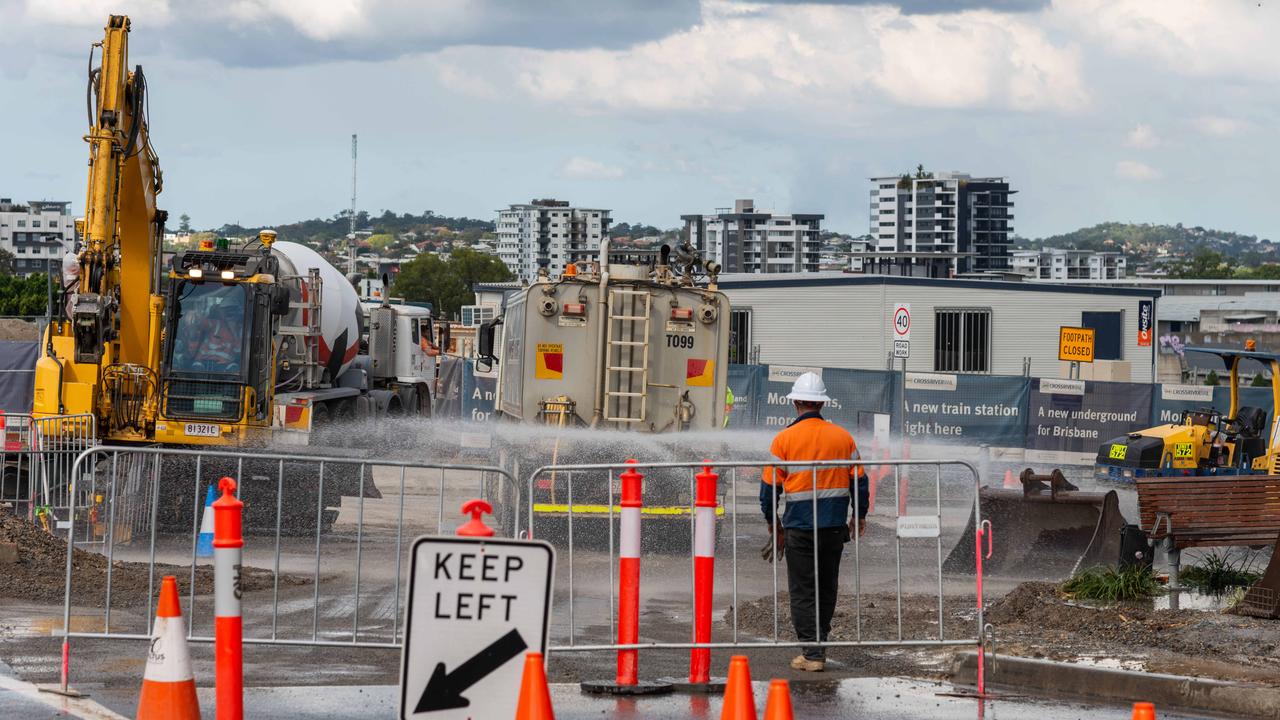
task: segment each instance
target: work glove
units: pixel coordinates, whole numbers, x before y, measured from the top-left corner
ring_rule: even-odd
[[[766,541],[760,552],[762,559],[767,562],[773,562],[775,554],[779,554],[785,549],[785,529],[780,526],[776,527],[772,524],[768,526],[769,530],[769,536]]]
[[[848,524],[848,528],[851,538],[855,536],[860,538],[865,534],[867,522],[865,517],[858,519],[851,519]]]

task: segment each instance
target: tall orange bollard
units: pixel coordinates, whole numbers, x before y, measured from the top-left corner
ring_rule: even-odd
[[[694,643],[711,643],[711,634],[714,581],[715,512],[717,504],[716,496],[718,476],[709,465],[696,475],[694,547],[694,620],[693,639]],[[690,653],[689,684],[694,685],[705,685],[710,682],[711,649],[707,648],[693,648]]]
[[[773,679],[770,684],[764,713],[763,720],[794,720],[794,716],[788,680],[782,679]]]
[[[236,481],[227,476],[218,481],[222,496],[214,502],[215,636],[216,720],[243,720],[243,666],[241,596],[242,513],[243,503],[235,497]]]
[[[515,720],[554,720],[554,714],[544,667],[543,654],[536,652],[527,652],[526,656]]]
[[[619,477],[621,485],[619,544],[619,587],[617,621],[617,644],[625,646],[639,644],[641,545],[642,474],[633,467],[628,467]],[[658,681],[640,681],[638,677],[638,650],[630,648],[617,650],[616,675],[614,681],[584,681],[579,685],[584,692],[594,694],[631,695],[659,694],[670,692],[673,687],[671,683]],[[634,458],[626,461],[629,466],[637,463]]]
[[[140,720],[199,720],[200,712],[187,644],[175,576],[164,576],[161,589],[136,717]]]
[[[1156,720],[1155,707],[1153,703],[1147,702],[1136,702],[1133,707],[1132,720]]]
[[[724,692],[722,710],[720,720],[756,720],[757,716],[749,665],[749,658],[745,656],[733,656],[730,661],[726,687]]]

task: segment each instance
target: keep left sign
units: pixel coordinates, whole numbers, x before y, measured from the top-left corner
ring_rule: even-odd
[[[547,542],[465,537],[420,537],[413,543],[403,649],[399,717],[403,720],[475,720],[515,716],[525,652],[546,652],[552,580],[554,573],[554,550]]]

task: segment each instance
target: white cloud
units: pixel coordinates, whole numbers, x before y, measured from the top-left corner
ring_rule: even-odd
[[[1141,162],[1129,160],[1123,160],[1116,163],[1115,168],[1115,172],[1118,177],[1133,180],[1152,180],[1159,179],[1163,176],[1159,171]]]
[[[1100,38],[1111,48],[1144,61],[1155,60],[1180,75],[1247,77],[1270,80],[1280,68],[1280,54],[1272,51],[1275,36],[1280,32],[1280,16],[1275,3],[1230,0],[1054,0],[1052,15],[1063,20],[1080,34]]]
[[[577,179],[612,180],[622,178],[625,172],[621,167],[610,165],[583,156],[575,156],[566,161],[561,168],[561,175],[566,178]]]
[[[245,24],[259,23],[273,19],[284,20],[309,39],[324,41],[347,36],[363,34],[371,29],[368,20],[369,8],[364,0],[236,0],[225,7],[226,15],[238,23]]]
[[[444,52],[443,63],[488,64],[496,83],[519,67],[517,86],[533,98],[587,112],[626,110],[737,112],[747,110],[796,113],[846,113],[871,105],[884,96],[908,107],[1074,111],[1090,102],[1080,72],[1080,56],[1075,47],[1055,45],[1031,20],[984,10],[945,15],[906,15],[888,6],[767,5],[744,12],[742,6],[708,1],[701,22],[693,28],[622,50],[485,50],[460,48]]]
[[[165,25],[171,20],[171,10],[168,0],[25,0],[24,13],[27,19],[36,23],[93,27],[103,27],[110,14],[134,15],[146,18],[148,23],[155,25]]]
[[[1243,121],[1231,118],[1219,116],[1202,116],[1193,121],[1196,128],[1201,132],[1208,135],[1219,137],[1225,137],[1234,135],[1244,129],[1248,123]]]
[[[1159,144],[1159,140],[1151,126],[1144,124],[1138,124],[1129,132],[1126,138],[1126,144],[1132,147],[1140,149],[1148,149],[1154,147]]]

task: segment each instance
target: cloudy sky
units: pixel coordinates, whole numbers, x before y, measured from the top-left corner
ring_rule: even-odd
[[[753,3],[713,0],[0,0],[0,126],[7,141],[0,157],[0,197],[69,199],[83,213],[86,157],[84,103],[86,56],[110,11],[132,15],[131,63],[144,65],[150,90],[153,136],[167,180],[160,205],[204,228],[231,222],[257,225],[331,215],[350,204],[350,133],[360,133],[360,208],[490,217],[500,205],[548,196],[614,210],[615,220],[678,226],[681,213],[709,212],[744,196],[781,211],[824,212],[833,230],[866,232],[869,176],[925,167],[1009,177],[1018,189],[1015,227],[1021,235],[1040,236],[1108,220],[1204,225],[1280,238],[1276,225],[1277,108],[1280,97],[1280,0],[927,0]]]

